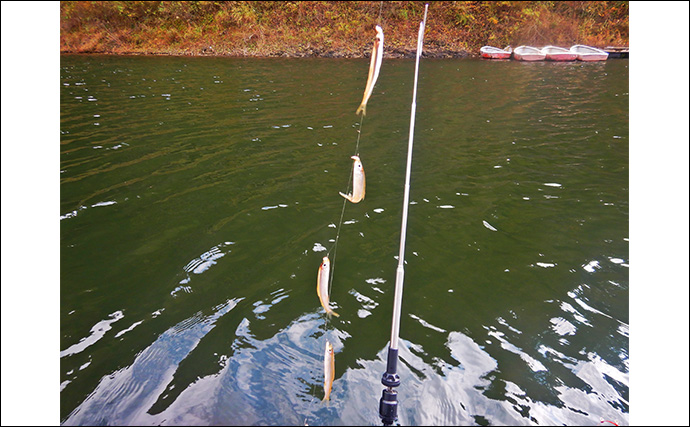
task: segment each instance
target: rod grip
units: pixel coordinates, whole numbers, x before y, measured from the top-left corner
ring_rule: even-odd
[[[388,426],[393,425],[393,423],[397,421],[397,408],[398,404],[397,397],[397,392],[389,388],[383,390],[382,396],[380,400],[379,410],[379,414],[384,425]]]

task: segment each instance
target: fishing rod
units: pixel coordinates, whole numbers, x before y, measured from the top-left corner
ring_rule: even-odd
[[[382,377],[381,383],[385,386],[379,404],[379,414],[384,425],[392,425],[397,419],[397,392],[394,388],[400,386],[400,379],[397,373],[398,353],[398,344],[404,274],[404,259],[410,186],[410,180],[416,107],[416,100],[419,66],[428,7],[428,2],[425,6],[424,17],[419,29],[418,36],[414,80],[413,97],[411,107],[411,112],[405,185],[404,190],[400,244],[400,248],[396,273],[395,291],[391,335],[387,359],[387,368]]]

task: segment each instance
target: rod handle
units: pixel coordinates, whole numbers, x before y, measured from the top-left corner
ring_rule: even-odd
[[[380,400],[379,410],[379,414],[384,425],[388,426],[393,425],[394,422],[397,421],[397,408],[398,404],[397,397],[397,392],[389,388],[383,390],[381,399]]]

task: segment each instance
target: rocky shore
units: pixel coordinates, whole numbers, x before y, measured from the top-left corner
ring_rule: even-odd
[[[295,58],[368,58],[371,53],[371,49],[338,49],[310,48],[299,50],[284,50],[278,49],[272,52],[255,53],[244,50],[215,49],[212,45],[195,49],[156,51],[149,51],[141,50],[129,51],[125,49],[111,50],[73,50],[66,48],[62,48],[60,54],[99,54],[143,56],[214,56],[237,57],[272,57]],[[479,57],[479,53],[472,53],[462,49],[451,49],[432,42],[424,46],[422,56],[426,58],[456,58]],[[388,48],[384,47],[384,58],[415,58],[417,50],[402,48]]]

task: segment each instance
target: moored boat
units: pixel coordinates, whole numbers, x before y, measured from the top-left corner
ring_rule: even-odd
[[[570,48],[570,51],[576,54],[578,60],[585,61],[605,61],[608,57],[608,53],[602,50],[592,47],[584,45],[575,45]]]
[[[509,46],[504,49],[502,49],[490,46],[484,46],[480,48],[480,53],[482,58],[493,59],[510,59],[512,52],[512,48]]]
[[[519,46],[513,50],[513,58],[517,60],[526,61],[541,61],[545,59],[546,55],[539,49],[535,47],[529,46]]]
[[[577,54],[565,48],[554,46],[546,46],[540,50],[546,55],[546,60],[555,61],[573,61],[577,59]]]

